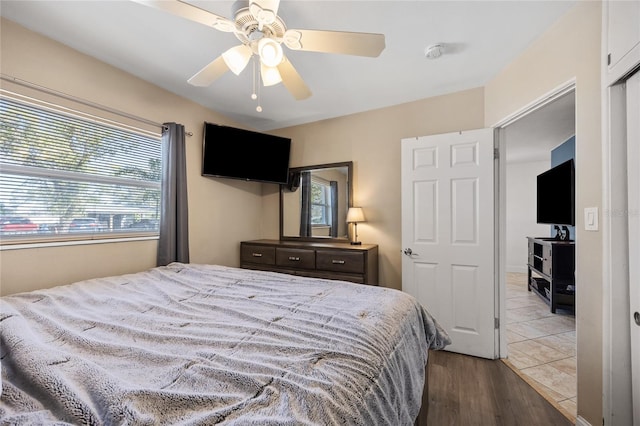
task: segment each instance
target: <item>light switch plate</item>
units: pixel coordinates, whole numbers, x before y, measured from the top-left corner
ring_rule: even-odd
[[[584,209],[584,220],[585,224],[584,226],[586,231],[598,231],[599,227],[598,216],[598,207],[588,207]]]

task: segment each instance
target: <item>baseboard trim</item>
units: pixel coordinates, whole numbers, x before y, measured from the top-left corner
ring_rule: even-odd
[[[576,426],[592,426],[590,423],[580,416],[577,416],[576,421]]]

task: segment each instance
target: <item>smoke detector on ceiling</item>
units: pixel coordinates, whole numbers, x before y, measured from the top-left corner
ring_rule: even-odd
[[[436,44],[435,44],[428,46],[425,50],[425,57],[428,59],[434,59],[438,58],[443,54],[444,50],[444,44],[440,43]]]

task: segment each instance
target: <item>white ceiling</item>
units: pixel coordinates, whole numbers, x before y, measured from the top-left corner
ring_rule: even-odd
[[[307,100],[295,101],[281,84],[261,89],[262,113],[256,111],[256,102],[251,100],[252,72],[250,66],[239,76],[228,73],[207,88],[192,87],[186,80],[230,47],[239,44],[235,36],[129,1],[13,1],[1,0],[0,14],[33,30],[223,114],[250,128],[265,131],[403,103],[438,95],[483,86],[568,10],[577,0],[524,1],[281,1],[279,15],[290,28],[384,33],[387,47],[378,58],[374,58],[285,50],[286,54],[314,94]],[[220,15],[231,18],[233,2],[192,0],[192,4]],[[445,43],[445,54],[437,60],[427,60],[424,55],[425,47],[435,43]]]

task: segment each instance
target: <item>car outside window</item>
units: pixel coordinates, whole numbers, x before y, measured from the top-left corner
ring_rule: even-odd
[[[127,126],[87,119],[66,110],[49,109],[4,96],[0,100],[0,216],[3,220],[0,225],[0,244],[23,243],[35,239],[61,239],[106,238],[141,232],[157,235],[160,216],[161,158],[161,135],[137,130]]]

